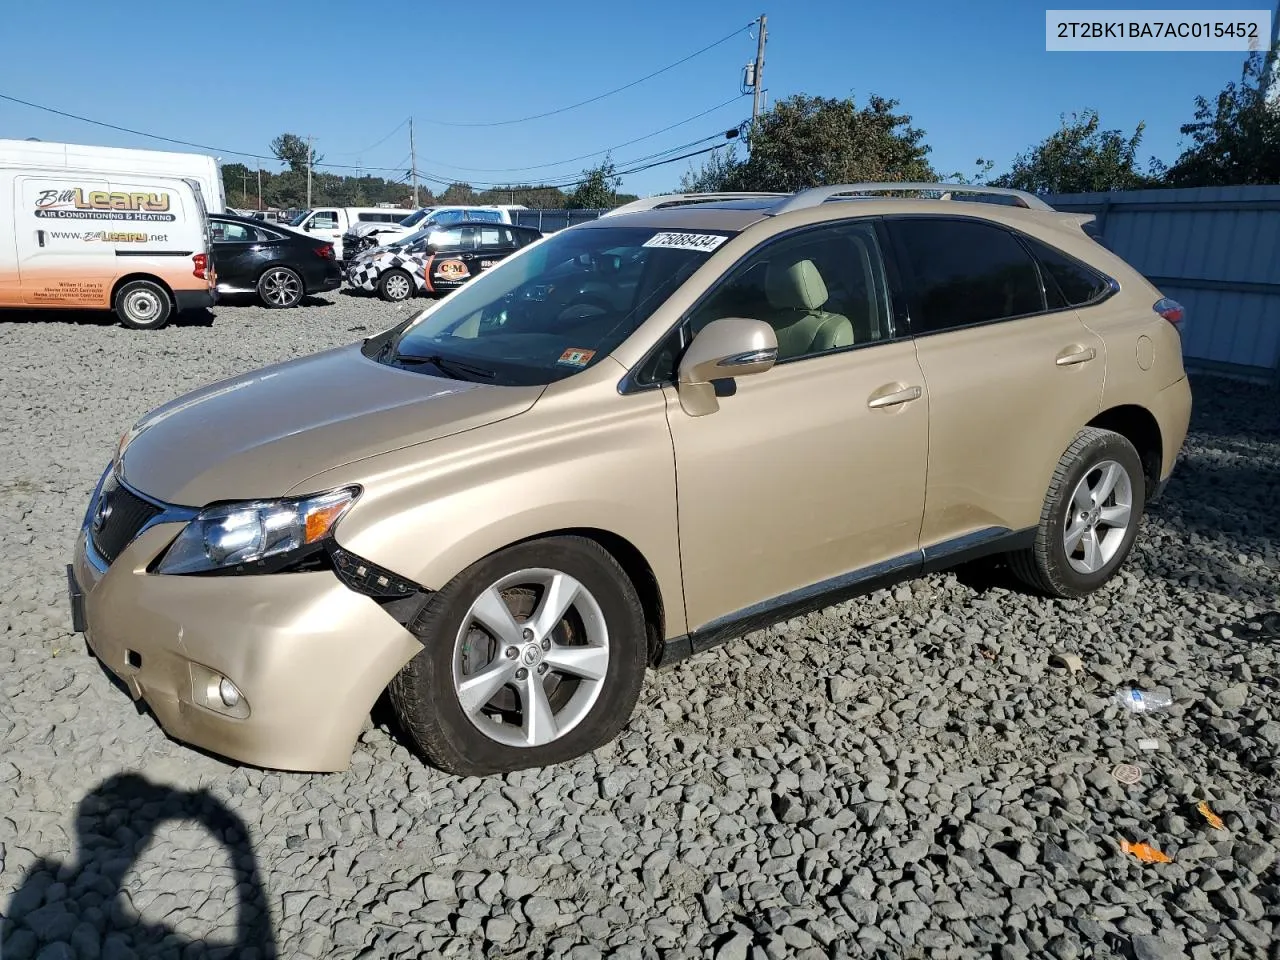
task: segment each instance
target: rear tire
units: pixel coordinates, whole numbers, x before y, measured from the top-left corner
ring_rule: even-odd
[[[131,329],[148,330],[160,329],[168,323],[173,311],[173,303],[167,291],[157,283],[146,280],[134,280],[125,284],[117,291],[113,308],[122,325]]]
[[[415,289],[414,282],[410,275],[405,271],[397,268],[385,271],[379,279],[377,289],[378,294],[384,301],[396,303],[406,301],[412,297]]]
[[[478,561],[434,594],[410,627],[424,649],[399,672],[390,685],[390,700],[406,733],[429,761],[448,772],[463,776],[492,774],[562,763],[595,749],[619,735],[635,708],[648,662],[644,611],[631,581],[609,553],[590,539],[568,536],[520,543]]]
[[[1009,555],[1011,570],[1029,586],[1046,594],[1062,598],[1075,598],[1093,592],[1113,577],[1127,557],[1135,541],[1145,507],[1145,478],[1139,454],[1130,442],[1119,433],[1091,427],[1080,432],[1059,461],[1050,483],[1033,547]]]
[[[305,293],[304,284],[299,274],[291,268],[282,266],[273,266],[264,271],[257,284],[257,291],[260,302],[266,307],[272,309],[286,309],[296,307],[301,301]]]

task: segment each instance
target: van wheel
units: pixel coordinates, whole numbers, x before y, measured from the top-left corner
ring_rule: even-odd
[[[127,328],[152,330],[164,327],[168,322],[173,312],[173,304],[166,290],[158,284],[147,280],[135,280],[125,284],[117,292],[113,308],[121,323]]]
[[[432,763],[456,775],[485,775],[564,762],[588,752],[613,739],[623,729],[639,697],[646,666],[647,642],[643,610],[632,582],[610,554],[592,540],[569,536],[525,542],[498,552],[475,563],[434,594],[410,627],[424,646],[390,684],[390,699],[407,734]]]
[[[1133,547],[1145,507],[1145,479],[1140,457],[1133,445],[1119,433],[1088,427],[1077,435],[1054,471],[1033,546],[1009,557],[1012,571],[1032,588],[1060,598],[1081,597],[1099,588],[1115,574]]]
[[[258,281],[257,288],[258,295],[263,305],[269,308],[291,308],[297,306],[304,294],[303,284],[299,275],[289,267],[277,266],[266,270]]]
[[[378,283],[377,292],[382,299],[389,302],[401,302],[410,298],[414,291],[414,282],[408,273],[399,269],[392,269],[384,272]]]

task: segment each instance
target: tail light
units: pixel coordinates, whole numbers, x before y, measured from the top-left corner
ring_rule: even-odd
[[[1162,298],[1153,305],[1153,310],[1181,332],[1181,325],[1185,317],[1185,307],[1177,301],[1170,298]]]
[[[199,253],[192,256],[193,264],[193,275],[197,278],[202,279],[207,279],[208,264],[208,255],[204,253]]]
[[[314,249],[315,254],[323,259],[334,260],[334,248],[332,244],[322,244]]]

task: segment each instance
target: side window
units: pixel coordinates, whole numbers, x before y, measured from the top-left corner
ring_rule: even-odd
[[[336,229],[338,224],[337,216],[337,212],[332,210],[327,210],[323,211],[317,211],[312,217],[308,223],[308,227],[312,230],[331,229]]]
[[[1056,285],[1056,290],[1046,290],[1048,294],[1060,293],[1062,303],[1068,306],[1085,306],[1100,299],[1110,290],[1110,282],[1107,278],[1066,254],[1047,244],[1028,237],[1023,238],[1039,261],[1045,275],[1046,288]]]
[[[480,247],[488,249],[499,249],[509,247],[514,245],[510,230],[502,227],[495,227],[486,226],[479,229],[480,237]]]
[[[455,248],[461,246],[463,241],[462,229],[457,227],[449,229],[441,229],[433,230],[427,239],[427,245],[434,249]]]
[[[1045,311],[1046,303],[1035,263],[1011,231],[977,220],[922,218],[899,218],[888,222],[901,249],[914,282],[912,320],[914,333],[929,333]]]
[[[667,338],[637,376],[639,384],[673,381],[681,352],[699,331],[714,319],[744,317],[763,320],[773,326],[779,342],[779,363],[889,340],[895,336],[883,258],[871,223],[840,223],[809,230],[769,242],[739,263],[712,293]]]
[[[773,327],[778,337],[780,362],[890,339],[893,335],[883,263],[872,224],[847,223],[827,226],[775,240],[747,258],[689,319],[689,334],[694,337],[710,320],[738,316],[764,320]]]
[[[463,215],[462,211],[452,210],[454,211],[446,211],[442,212],[435,217],[435,222],[441,225],[449,225],[459,222],[463,219]]]
[[[251,242],[257,239],[256,232],[249,226],[231,222],[211,221],[211,227],[215,241],[226,242]]]

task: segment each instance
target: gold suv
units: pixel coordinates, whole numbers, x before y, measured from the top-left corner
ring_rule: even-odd
[[[1188,427],[1191,399],[1179,349],[1182,308],[1084,231],[1090,217],[1061,213],[1019,191],[934,184],[856,184],[777,194],[677,195],[649,198],[537,241],[414,317],[364,341],[292,360],[198,390],[151,412],[126,433],[92,497],[69,571],[73,615],[93,651],[175,738],[257,766],[320,771],[344,769],[373,703],[386,689],[408,736],[438,766],[458,774],[483,774],[566,761],[617,736],[635,706],[647,667],[667,664],[764,625],[980,555],[1003,553],[1030,587],[1063,598],[1099,589],[1127,558],[1146,506],[1168,479]]]

